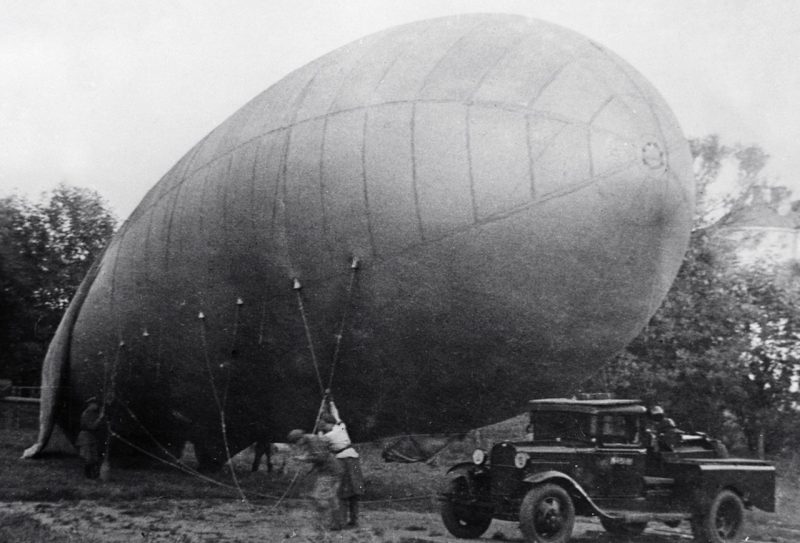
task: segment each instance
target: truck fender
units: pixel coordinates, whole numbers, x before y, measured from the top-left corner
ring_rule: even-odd
[[[566,482],[571,487],[578,491],[581,495],[586,496],[585,492],[577,482],[570,476],[562,472],[554,470],[547,470],[549,471],[538,472],[528,476],[524,480],[524,482],[532,484],[540,484],[547,481],[556,480],[563,483]]]
[[[571,493],[576,496],[590,508],[592,513],[602,519],[613,521],[617,518],[608,514],[595,504],[578,482],[568,475],[559,471],[551,470],[533,474],[526,477],[524,482],[534,485],[540,484],[548,482],[553,482],[565,487]]]
[[[477,487],[480,474],[485,474],[485,470],[471,462],[462,462],[451,467],[447,471],[443,481],[443,485],[439,492],[440,499],[450,500],[451,484],[463,477],[465,480],[471,496],[476,497],[481,493]]]

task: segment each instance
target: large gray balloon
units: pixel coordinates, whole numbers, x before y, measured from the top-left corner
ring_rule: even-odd
[[[153,449],[156,441],[174,449],[190,438],[207,464],[224,459],[220,412],[224,410],[229,449],[239,451],[262,433],[279,440],[291,427],[310,427],[334,366],[333,390],[356,440],[401,432],[456,431],[506,417],[530,398],[569,393],[636,335],[666,294],[687,246],[693,203],[692,171],[687,143],[664,100],[634,69],[602,46],[563,28],[517,16],[467,15],[408,24],[361,39],[295,71],[252,100],[197,144],[155,185],[112,240],[94,276],[88,278],[53,344],[44,370],[47,380],[67,386],[61,402],[53,395],[42,404],[43,436],[54,416],[73,434],[83,399],[114,392],[113,430],[133,443]]]

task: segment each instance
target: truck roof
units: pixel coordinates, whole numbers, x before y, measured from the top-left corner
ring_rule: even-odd
[[[643,406],[641,400],[635,399],[600,399],[582,400],[565,398],[530,399],[531,411],[568,411],[588,413],[610,412],[617,413],[640,414],[646,413],[647,409]]]

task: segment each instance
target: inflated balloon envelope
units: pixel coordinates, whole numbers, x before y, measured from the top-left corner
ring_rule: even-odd
[[[293,72],[245,105],[188,152],[152,189],[120,229],[72,303],[46,358],[41,434],[36,453],[56,419],[73,436],[84,397],[113,396],[111,430],[127,442],[157,453],[162,445],[174,452],[191,439],[203,463],[212,465],[244,447],[261,436],[280,441],[289,429],[313,425],[322,387],[330,385],[357,441],[404,432],[456,432],[507,417],[532,398],[570,393],[637,334],[665,296],[686,249],[693,207],[691,160],[687,143],[666,103],[642,76],[609,50],[571,31],[515,15],[466,15],[424,21],[393,28],[345,46]]]

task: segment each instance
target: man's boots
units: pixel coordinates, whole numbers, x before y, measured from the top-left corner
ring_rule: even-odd
[[[354,496],[348,499],[349,509],[349,521],[347,526],[352,527],[356,527],[358,524],[358,515],[359,505],[357,496]]]

